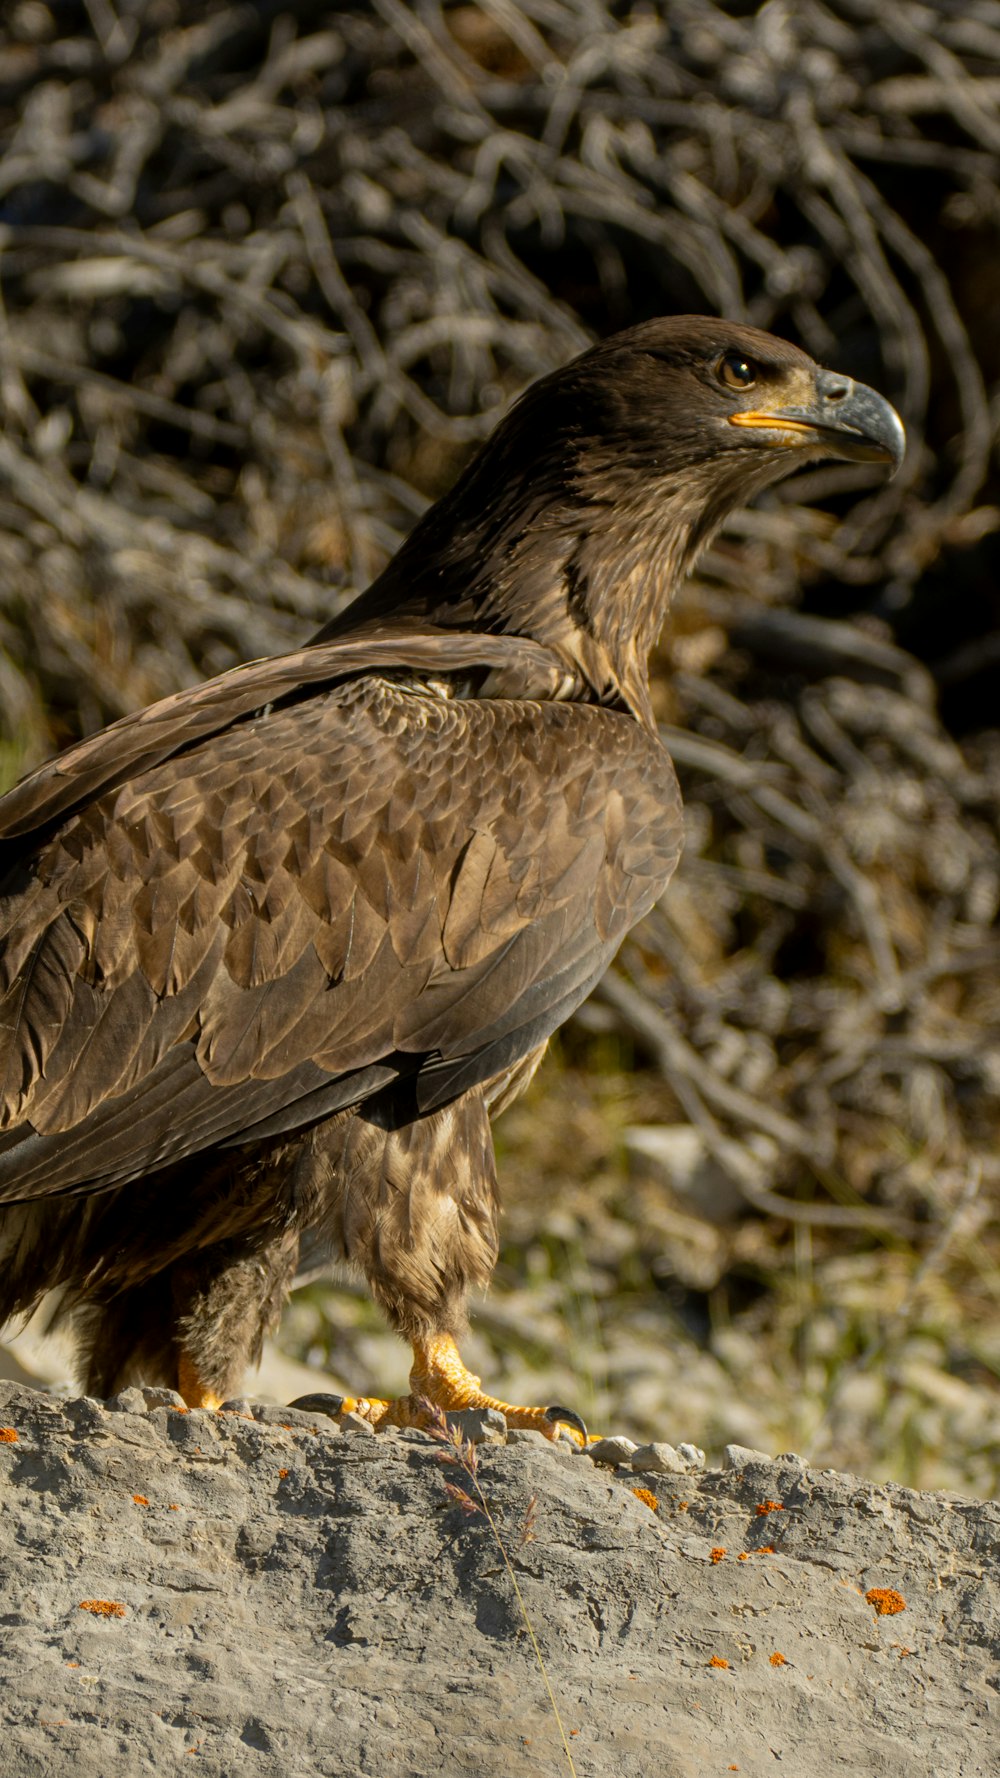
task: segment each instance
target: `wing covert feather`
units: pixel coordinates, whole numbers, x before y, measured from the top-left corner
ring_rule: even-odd
[[[16,871],[0,898],[6,991],[0,1005],[0,1130],[27,1123],[66,1144],[52,1174],[75,1185],[102,1184],[101,1133],[116,1132],[115,1177],[219,1141],[235,1141],[263,1115],[294,1128],[294,1103],[331,1103],[339,1079],[369,1071],[428,1068],[439,1092],[445,1076],[471,1084],[500,1052],[514,1060],[544,1040],[604,969],[624,931],[649,907],[671,874],[680,846],[679,799],[670,763],[657,742],[624,713],[555,702],[446,698],[411,684],[363,676],[294,704],[254,715],[111,789],[64,823],[38,852],[31,879]],[[207,1091],[187,1080],[187,1126],[164,1121],[162,1071],[175,1046],[191,1052]]]

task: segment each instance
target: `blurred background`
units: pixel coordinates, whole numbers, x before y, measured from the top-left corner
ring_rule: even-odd
[[[907,420],[911,450],[895,482],[846,464],[804,472],[727,525],[673,614],[655,664],[655,704],[686,793],[688,845],[678,877],[496,1132],[506,1210],[502,1260],[465,1355],[509,1399],[571,1402],[597,1427],[718,1448],[729,1439],[913,1484],[992,1493],[1000,1466],[1000,841],[1000,474],[1000,0],[617,4],[589,0],[324,6],[315,0],[9,0],[0,29],[0,782],[126,711],[245,659],[297,646],[374,575],[522,387],[602,335],[659,313],[714,311],[777,331],[890,396]],[[314,1282],[296,1296],[279,1333],[282,1351],[360,1390],[403,1388],[408,1356],[353,1284]],[[28,1368],[57,1375],[61,1361],[30,1341],[15,1348]]]

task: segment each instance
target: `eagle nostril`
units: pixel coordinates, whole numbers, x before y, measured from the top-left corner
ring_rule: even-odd
[[[851,387],[850,382],[845,380],[834,383],[823,390],[823,397],[826,401],[833,402],[843,400],[849,395]]]

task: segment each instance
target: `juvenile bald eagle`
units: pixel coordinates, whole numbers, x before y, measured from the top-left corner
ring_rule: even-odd
[[[682,821],[677,781],[651,716],[646,663],[678,582],[725,514],[804,461],[827,456],[899,463],[902,425],[883,398],[758,330],[701,317],[646,323],[598,345],[528,390],[447,496],[425,516],[379,579],[307,648],[237,669],[114,724],[27,778],[0,801],[0,1323],[56,1288],[76,1327],[87,1390],[104,1396],[137,1378],[177,1386],[191,1404],[215,1405],[236,1391],[294,1277],[302,1236],[359,1269],[393,1326],[413,1343],[412,1391],[443,1406],[500,1404],[511,1422],[555,1433],[562,1409],[512,1408],[483,1395],[457,1354],[469,1288],[486,1285],[496,1260],[498,1205],[490,1120],[529,1080],[552,1033],[590,992],[627,932],[663,893],[679,857]],[[413,1397],[359,1404],[373,1422],[404,1424],[418,1411]]]

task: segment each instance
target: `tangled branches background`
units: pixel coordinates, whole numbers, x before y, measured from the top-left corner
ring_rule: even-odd
[[[1000,800],[997,419],[1000,408],[1000,3],[851,0],[625,7],[592,0],[240,4],[233,0],[19,0],[0,23],[0,736],[5,774],[174,686],[298,643],[369,579],[519,389],[600,334],[660,312],[709,309],[774,329],[890,393],[910,429],[907,467],[889,487],[855,465],[812,471],[732,522],[703,564],[663,640],[656,697],[689,804],[689,847],[677,881],[499,1134],[510,1211],[502,1285],[477,1321],[480,1359],[511,1395],[566,1399],[645,1434],[797,1447],[847,1466],[990,1491],[1000,1430],[998,1090],[1000,1086]],[[399,1359],[356,1292],[314,1287],[292,1312],[291,1337],[354,1383],[400,1384]]]

